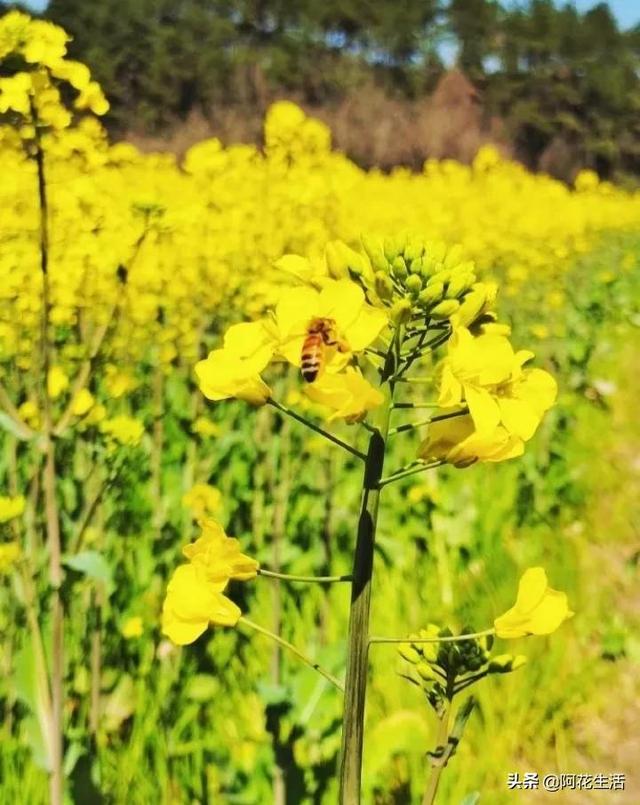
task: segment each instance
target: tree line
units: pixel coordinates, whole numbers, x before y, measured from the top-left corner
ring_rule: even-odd
[[[502,120],[507,137],[517,155],[534,168],[552,144],[561,144],[578,164],[592,167],[605,177],[640,175],[640,23],[630,30],[621,30],[606,2],[581,14],[572,4],[556,5],[550,0],[534,0],[514,6],[488,0],[214,0],[103,0],[97,4],[80,0],[51,0],[43,16],[65,27],[73,37],[69,52],[89,65],[113,104],[108,122],[115,131],[134,128],[157,133],[198,109],[205,117],[219,107],[254,108],[284,94],[313,105],[332,104],[372,82],[391,97],[413,102],[429,95],[453,61],[478,90],[484,115]]]

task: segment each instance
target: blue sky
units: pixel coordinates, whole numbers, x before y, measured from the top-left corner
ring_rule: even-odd
[[[621,27],[628,28],[640,22],[640,0],[608,0],[610,6],[618,18]],[[574,0],[574,3],[579,10],[584,11],[598,4],[599,0]],[[26,4],[34,9],[41,9],[46,6],[48,0],[26,0]],[[562,4],[563,0],[558,0],[557,4]],[[510,4],[514,5],[517,3],[513,2]]]
[[[608,0],[608,4],[618,19],[619,23],[622,28],[629,28],[636,24],[640,23],[640,0]],[[580,11],[586,11],[598,4],[601,0],[574,0],[573,3]],[[556,0],[556,5],[562,5],[565,3],[561,0]],[[511,1],[508,5],[517,5],[520,3]]]

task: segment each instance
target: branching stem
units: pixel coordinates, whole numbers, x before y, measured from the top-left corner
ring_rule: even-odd
[[[290,417],[303,424],[310,429],[362,460],[366,460],[366,455],[356,448],[340,439],[293,410],[271,398],[267,402],[278,410]]]
[[[267,577],[291,582],[314,583],[323,583],[327,584],[341,582],[348,582],[352,581],[352,575],[332,576],[313,576],[286,574],[267,570],[261,567],[257,574]]]
[[[238,622],[273,640],[278,644],[292,653],[307,666],[315,670],[340,691],[344,693],[344,686],[338,679],[304,654],[292,644],[282,638],[271,631],[257,624],[243,616],[241,616]]]

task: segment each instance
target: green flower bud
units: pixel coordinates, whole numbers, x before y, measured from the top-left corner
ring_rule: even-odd
[[[415,258],[410,261],[409,268],[410,273],[415,274],[422,274],[422,258]]]
[[[442,241],[430,242],[427,247],[427,253],[430,259],[437,263],[442,263],[445,259],[447,252],[447,245]]]
[[[434,642],[421,644],[423,653],[426,659],[431,662],[435,662],[438,654],[439,644]],[[426,629],[421,629],[419,633],[419,637],[424,639],[435,638],[441,635],[441,630],[436,624],[429,624]]]
[[[413,306],[410,300],[406,299],[402,299],[395,303],[391,309],[390,316],[392,322],[397,325],[407,323],[411,318]]]
[[[473,672],[478,670],[486,663],[482,656],[477,655],[472,657],[467,658],[465,662],[465,666],[467,670]]]
[[[446,298],[454,299],[462,295],[471,288],[475,280],[474,274],[462,273],[453,277],[449,283],[446,294]]]
[[[432,317],[438,319],[444,319],[448,318],[459,310],[461,304],[456,300],[444,300],[434,307],[430,312]]]
[[[327,266],[330,276],[335,279],[348,278],[351,274],[368,279],[372,279],[372,272],[367,258],[352,249],[341,241],[332,241],[326,245],[325,252]]]
[[[412,274],[406,278],[405,285],[406,289],[411,293],[417,295],[422,288],[422,280],[420,276],[416,274]]]
[[[364,249],[370,260],[372,265],[376,271],[382,271],[387,272],[389,269],[389,263],[385,255],[381,239],[368,235],[361,235],[361,241]]]
[[[458,313],[460,324],[465,327],[473,323],[478,316],[482,313],[486,300],[486,296],[482,291],[472,290],[465,297],[461,305]]]
[[[395,277],[400,280],[404,280],[408,274],[408,270],[405,262],[403,256],[397,256],[394,260],[392,266],[392,271]]]
[[[429,286],[438,283],[444,284],[448,282],[450,278],[448,271],[441,270],[429,277],[426,284]]]
[[[429,663],[424,661],[420,661],[416,666],[416,670],[419,675],[423,680],[427,681],[431,681],[436,679],[436,675]]]
[[[463,255],[463,248],[459,245],[454,245],[448,252],[444,260],[445,268],[452,268],[461,263]]]
[[[390,300],[393,295],[393,285],[387,273],[381,271],[377,271],[374,278],[374,282],[375,290],[381,300]]]
[[[386,258],[389,263],[393,263],[396,257],[402,254],[406,241],[406,235],[395,235],[397,236],[385,238],[383,248]]]
[[[515,656],[508,654],[494,656],[490,661],[487,669],[489,673],[508,673],[516,670],[521,667],[526,663],[527,659],[524,655],[519,655]]]
[[[418,301],[422,304],[429,305],[440,301],[444,295],[444,285],[441,283],[435,283],[428,286],[422,290],[418,297]]]
[[[422,660],[421,656],[415,648],[410,645],[401,645],[398,651],[401,657],[405,660],[415,665],[423,661]]]
[[[422,257],[424,250],[424,245],[421,239],[411,239],[405,246],[404,251],[405,260],[408,262]]]

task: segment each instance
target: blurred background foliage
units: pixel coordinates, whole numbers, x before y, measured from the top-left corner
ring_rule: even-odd
[[[340,0],[103,0],[97,4],[80,0],[51,0],[43,14],[73,34],[70,55],[88,64],[113,104],[108,120],[113,131],[155,147],[160,142],[179,151],[208,134],[221,134],[226,141],[258,140],[263,112],[274,99],[288,96],[330,124],[338,146],[363,166],[406,164],[416,167],[428,156],[471,159],[480,143],[492,140],[533,168],[541,168],[568,180],[582,167],[595,168],[603,178],[630,179],[640,173],[640,24],[623,31],[605,1],[582,13],[571,4],[540,0],[516,4],[482,0]]]

